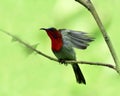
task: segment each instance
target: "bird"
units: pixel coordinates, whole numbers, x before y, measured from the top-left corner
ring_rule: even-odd
[[[80,31],[78,31],[67,29],[57,29],[53,27],[49,27],[51,28],[42,28],[39,30],[45,30],[45,31],[51,40],[51,47],[52,51],[56,57],[57,57],[59,62],[64,63],[65,60],[75,60],[76,62],[76,52],[75,54],[74,48],[82,49],[86,49],[88,47],[90,42],[94,41],[94,38],[88,35],[88,33]],[[86,84],[86,81],[80,68],[78,64],[77,63],[73,63],[72,65],[71,63],[74,72],[75,74],[76,79],[77,83],[82,84]]]

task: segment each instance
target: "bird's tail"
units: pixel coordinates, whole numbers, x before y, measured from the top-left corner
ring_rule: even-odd
[[[84,77],[78,65],[79,64],[72,64],[73,69],[75,74],[76,80],[79,84],[80,83],[86,84],[85,78]]]

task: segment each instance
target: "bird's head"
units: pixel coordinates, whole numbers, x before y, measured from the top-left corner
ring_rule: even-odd
[[[62,38],[62,36],[60,32],[58,31],[60,30],[55,29],[57,28],[51,27],[49,28],[42,28],[39,30],[45,30],[50,38],[53,39]]]
[[[45,30],[47,32],[57,32],[58,30],[56,28],[52,27],[48,28],[42,28],[39,30]]]
[[[62,47],[63,43],[62,39],[62,35],[60,31],[53,27],[49,28],[42,28],[39,30],[45,30],[50,38],[52,42],[52,50],[55,51],[59,51]]]

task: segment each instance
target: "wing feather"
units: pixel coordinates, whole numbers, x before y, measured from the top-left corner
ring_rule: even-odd
[[[87,33],[79,31],[70,30],[64,29],[60,29],[60,31],[63,37],[64,41],[68,43],[73,47],[75,47],[81,49],[85,49],[89,46],[89,42],[93,41],[95,39],[91,37],[87,34]]]

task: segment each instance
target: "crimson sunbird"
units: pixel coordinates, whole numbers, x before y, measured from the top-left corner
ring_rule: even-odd
[[[58,59],[61,63],[62,62],[66,60],[76,60],[76,54],[73,48],[74,47],[80,49],[86,49],[88,47],[89,43],[90,42],[94,40],[95,39],[87,35],[87,33],[79,31],[64,29],[59,29],[57,30],[56,28],[52,27],[50,28],[41,28],[41,30],[45,30],[50,38],[51,40],[51,48],[54,54]],[[75,64],[71,64],[74,72],[75,74],[76,80],[79,84],[80,83],[86,84],[86,82],[81,70],[77,63],[73,63]]]

